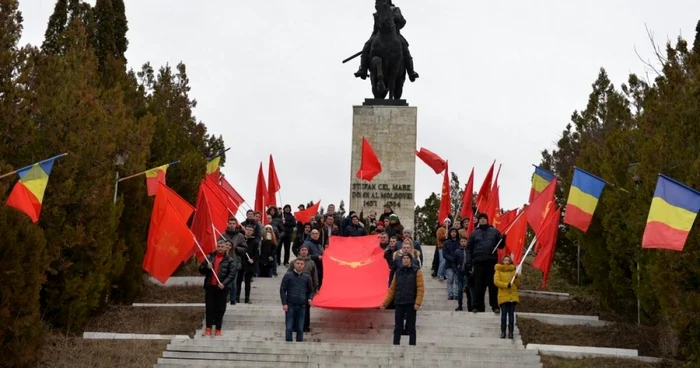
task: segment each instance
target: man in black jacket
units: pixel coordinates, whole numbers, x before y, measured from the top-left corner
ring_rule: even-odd
[[[500,313],[497,300],[498,290],[494,284],[495,265],[497,264],[497,254],[495,251],[496,247],[501,248],[505,247],[505,237],[495,228],[488,223],[488,215],[481,213],[477,216],[478,222],[478,227],[471,233],[468,241],[466,258],[467,270],[472,270],[472,277],[474,278],[473,311],[475,313],[485,311],[484,295],[487,287],[488,287],[490,305],[494,313]]]
[[[222,321],[226,308],[226,299],[230,288],[235,283],[238,265],[233,258],[226,254],[227,248],[226,240],[218,240],[216,251],[209,254],[203,263],[199,266],[199,272],[205,276],[204,281],[206,316],[206,326],[202,336],[211,336],[212,332],[212,327],[216,326],[215,336],[221,336]]]
[[[285,319],[286,331],[285,335],[286,341],[292,341],[292,335],[294,330],[296,330],[296,342],[303,342],[303,335],[304,323],[306,316],[306,304],[310,305],[315,292],[311,276],[304,272],[305,260],[299,258],[294,261],[294,271],[290,271],[286,273],[282,280],[280,288],[280,294],[281,300],[285,314]]]

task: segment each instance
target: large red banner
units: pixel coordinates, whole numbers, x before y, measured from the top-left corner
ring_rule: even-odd
[[[384,252],[379,246],[379,241],[377,235],[371,235],[360,237],[345,237],[331,236],[329,246],[322,256],[323,270],[323,281],[321,289],[314,299],[312,304],[316,307],[331,309],[353,309],[376,308],[382,304],[388,292],[387,284],[389,273],[389,268],[383,256]]]

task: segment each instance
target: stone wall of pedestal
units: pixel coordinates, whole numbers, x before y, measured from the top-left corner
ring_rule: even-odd
[[[382,213],[384,204],[390,203],[404,227],[414,228],[416,142],[417,122],[417,108],[406,106],[353,106],[352,153],[350,179],[350,201],[348,209],[358,211],[364,209],[365,217],[372,208],[377,211],[378,215]],[[360,166],[363,135],[367,138],[377,154],[382,166],[382,172],[369,182],[355,178]]]

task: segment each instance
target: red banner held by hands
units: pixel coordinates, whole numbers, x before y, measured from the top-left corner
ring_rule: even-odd
[[[384,252],[379,246],[377,235],[370,235],[361,237],[331,237],[329,246],[322,257],[324,272],[323,284],[320,291],[313,300],[313,306],[330,309],[354,309],[377,308],[382,304],[388,292],[387,284],[389,269],[384,256]]]

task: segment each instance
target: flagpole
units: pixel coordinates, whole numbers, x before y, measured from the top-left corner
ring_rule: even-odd
[[[143,175],[148,171],[157,168],[161,166],[159,166],[151,169],[140,172],[136,174],[131,175],[117,180],[120,182],[136,177]],[[180,161],[180,160],[179,160],[166,164],[169,166],[175,165],[181,162]],[[160,165],[163,166],[165,165]]]
[[[0,179],[10,176],[19,172],[20,171],[28,169],[35,165],[40,164],[60,158],[65,156],[69,154],[67,153],[63,153],[44,160],[38,162],[21,168],[5,174],[0,175]]]
[[[577,286],[580,286],[580,243],[581,242],[577,241]]]
[[[517,268],[511,281],[511,283],[513,283],[515,279],[516,276],[522,271],[522,267],[526,258],[531,251],[533,247],[536,242],[537,238],[538,237],[534,236],[526,252]]]
[[[223,155],[223,154],[231,149],[230,147],[228,148],[226,148],[223,150],[214,155],[207,158],[207,162],[208,162],[219,156]]]
[[[363,187],[362,178],[364,177],[362,167],[360,170],[360,193],[361,209],[361,213],[363,213],[364,209]]]
[[[638,325],[641,325],[641,305],[639,296],[640,280],[640,272],[639,261],[636,262],[637,272],[637,276],[638,286],[636,294],[637,298],[637,321]]]
[[[117,203],[118,193],[119,174],[118,170],[116,171],[114,188],[113,203],[115,204]]]
[[[211,263],[208,258],[206,253],[203,250],[203,249],[199,243],[194,235],[193,234],[193,239],[200,252],[201,252],[204,258],[208,265],[211,265]],[[212,268],[212,273],[213,273],[218,283],[221,284],[221,282],[218,276],[214,271]]]
[[[521,216],[522,216],[525,211],[526,210],[522,210],[516,217],[509,225],[507,229],[504,230],[503,234],[505,235],[509,232],[512,227],[520,217]],[[502,243],[502,236],[500,240],[499,238],[499,241],[492,251],[492,254],[494,254],[498,248],[501,243]]]

